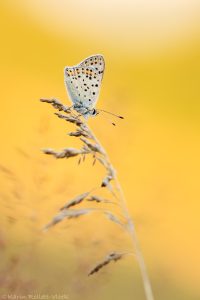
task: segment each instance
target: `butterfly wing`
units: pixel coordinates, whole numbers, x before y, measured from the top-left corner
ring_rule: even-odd
[[[74,105],[81,105],[85,108],[92,109],[95,105],[99,95],[101,83],[103,76],[105,65],[104,61],[103,56],[99,55],[95,55],[86,59],[77,65],[70,67],[65,67],[64,74],[65,72],[65,82],[68,93],[71,100]]]
[[[94,68],[97,73],[102,74],[101,79],[102,80],[105,68],[105,63],[104,58],[103,56],[99,54],[100,55],[94,55],[87,58],[80,63],[79,66],[91,67]]]

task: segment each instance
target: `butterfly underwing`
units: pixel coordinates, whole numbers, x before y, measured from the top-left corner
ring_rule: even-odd
[[[65,67],[64,71],[64,75],[65,83],[68,93],[69,97],[73,104],[73,108],[87,119],[89,116],[96,115],[95,105],[98,99],[99,94],[104,72],[105,66],[104,59],[102,55],[98,54],[99,55],[93,55],[87,58],[81,62],[77,65],[69,67],[69,66]]]

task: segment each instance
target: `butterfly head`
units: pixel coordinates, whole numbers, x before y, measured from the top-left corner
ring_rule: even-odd
[[[73,109],[77,111],[79,113],[86,119],[88,119],[90,117],[94,117],[100,113],[94,108],[87,106],[89,107],[84,106],[82,103],[78,103],[73,105]]]
[[[84,118],[87,119],[90,117],[94,117],[98,115],[100,113],[95,109],[91,109],[93,110],[88,110],[88,112],[84,114],[83,115]]]

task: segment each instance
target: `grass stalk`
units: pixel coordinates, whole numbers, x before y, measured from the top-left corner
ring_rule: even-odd
[[[124,228],[128,231],[132,244],[133,248],[140,270],[144,288],[146,300],[154,300],[153,294],[150,281],[143,256],[141,251],[134,224],[129,212],[123,190],[117,176],[117,173],[112,164],[106,151],[87,123],[83,121],[81,116],[74,112],[71,107],[64,106],[61,102],[56,99],[41,99],[41,101],[51,104],[56,109],[60,112],[61,110],[65,114],[55,113],[56,116],[76,126],[76,132],[69,133],[69,135],[79,139],[82,143],[82,149],[66,148],[60,151],[56,151],[51,149],[45,149],[43,150],[45,154],[52,155],[58,159],[69,158],[77,156],[79,157],[79,162],[84,160],[86,155],[92,155],[94,162],[98,161],[106,171],[106,175],[103,180],[100,187],[102,189],[107,188],[118,204],[125,220]],[[48,229],[64,219],[75,218],[86,214],[95,211],[95,209],[90,208],[82,210],[71,209],[71,206],[81,205],[84,200],[94,199],[98,199],[98,195],[92,195],[93,190],[92,190],[74,198],[61,208],[62,211],[44,228]],[[110,254],[101,262],[96,265],[92,271],[90,271],[89,275],[93,274],[97,272],[111,261],[117,261],[125,256],[115,251]],[[110,212],[110,220],[119,223],[118,218],[110,211],[108,209],[108,213]],[[105,204],[107,201],[97,201],[97,205]]]

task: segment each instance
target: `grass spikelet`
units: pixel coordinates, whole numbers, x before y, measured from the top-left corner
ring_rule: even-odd
[[[43,230],[46,231],[51,227],[54,226],[65,219],[68,219],[77,218],[83,215],[85,215],[89,213],[94,210],[92,208],[89,208],[85,209],[80,209],[76,210],[72,209],[68,210],[69,209],[63,210],[53,218],[51,222],[50,222],[45,226]]]
[[[82,160],[81,156],[78,160],[78,165],[80,165]]]
[[[101,187],[108,187],[110,182],[113,178],[113,176],[109,175],[107,175],[103,180],[101,184]]]
[[[93,195],[92,195],[86,199],[87,201],[99,203],[106,203],[117,204],[115,202],[105,199],[99,196]]]
[[[96,152],[102,153],[101,150],[101,149],[98,144],[91,143],[91,142],[84,138],[80,138],[80,139],[84,144],[85,142],[85,144],[91,151]]]
[[[91,192],[87,192],[85,193],[84,193],[80,195],[79,195],[65,204],[60,210],[67,209],[71,207],[81,203],[90,193]]]
[[[123,227],[124,227],[124,224],[119,220],[117,216],[116,216],[112,213],[108,211],[104,212],[104,213],[109,220]]]
[[[78,150],[80,149],[70,148],[66,148],[60,151],[56,151],[51,149],[46,148],[48,149],[43,149],[43,151],[45,154],[52,155],[56,158],[58,159],[63,158],[68,158],[76,156],[81,154],[85,154],[89,152],[85,149],[82,149]]]
[[[88,133],[87,133],[83,130],[79,129],[75,132],[72,132],[68,133],[69,136],[80,137],[82,136],[86,138],[91,138]]]
[[[92,165],[93,167],[96,163],[96,158],[94,158]]]
[[[2,165],[0,165],[0,171],[5,174],[11,176],[15,175],[13,173],[13,172],[6,167]]]
[[[117,261],[121,259],[124,255],[124,254],[119,253],[115,252],[111,252],[110,254],[105,257],[103,261],[99,262],[88,274],[88,276],[93,275],[93,274],[98,272],[101,269],[107,265],[112,261],[116,262]]]
[[[41,102],[45,102],[51,104],[54,108],[59,110],[60,111],[64,111],[66,113],[70,113],[70,109],[72,108],[63,105],[59,100],[52,98],[54,99],[40,99]]]
[[[64,115],[59,113],[55,113],[55,115],[56,115],[60,118],[66,120],[66,121],[74,124],[78,126],[80,126],[82,123],[82,121],[78,118],[75,117],[71,115],[71,116]]]

